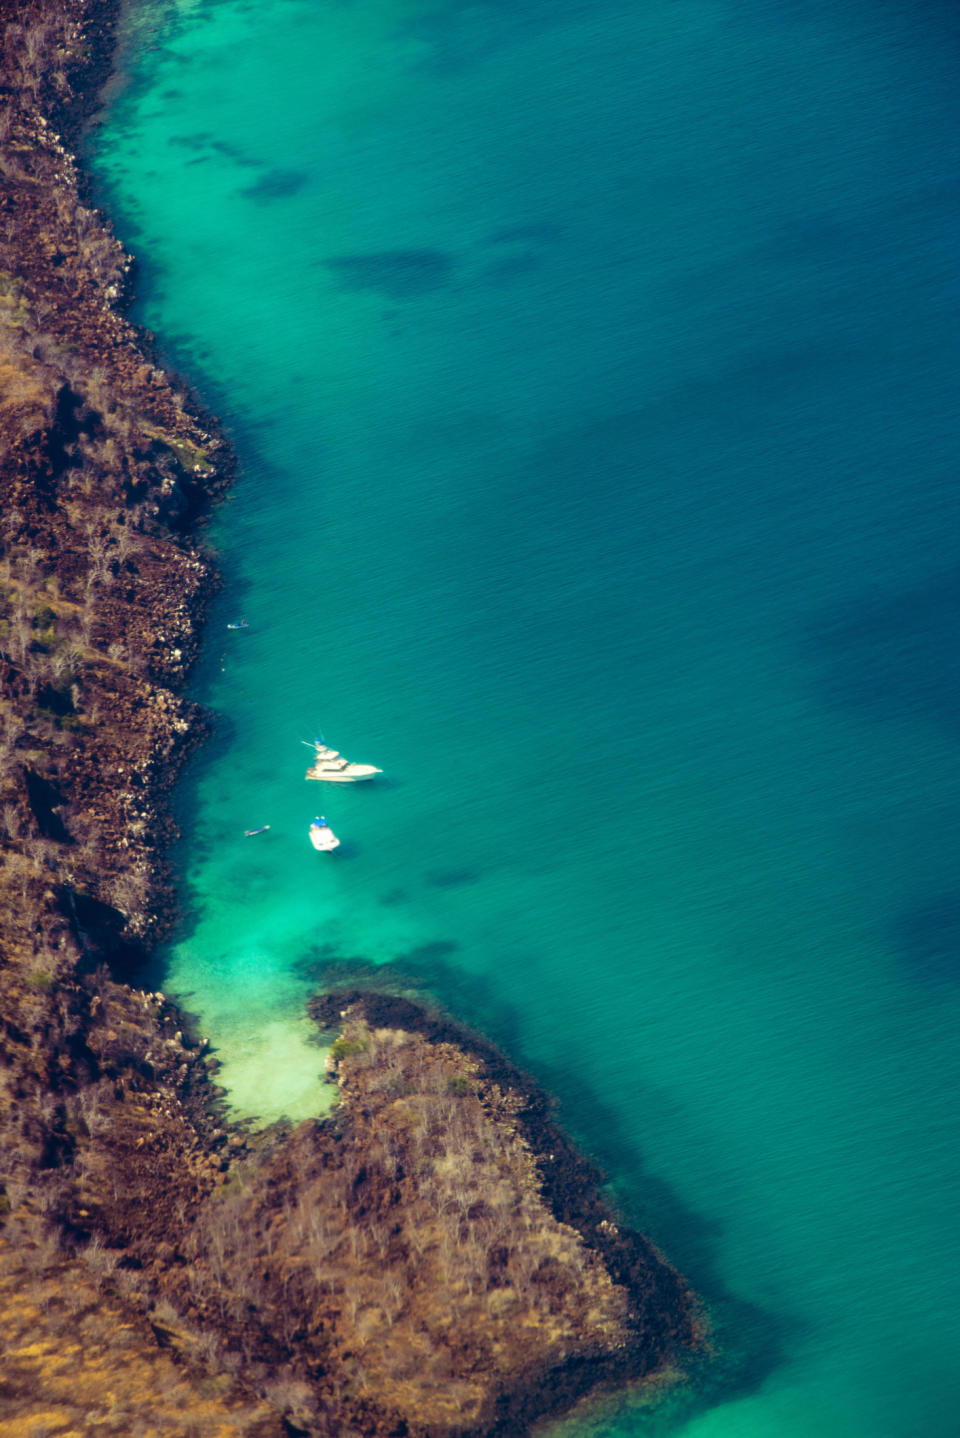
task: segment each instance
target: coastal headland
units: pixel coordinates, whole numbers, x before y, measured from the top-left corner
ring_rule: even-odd
[[[662,1381],[702,1341],[692,1292],[646,1239],[621,1227],[599,1193],[599,1177],[552,1123],[546,1098],[495,1049],[420,1003],[364,991],[323,994],[312,1005],[320,1029],[337,1036],[329,1065],[340,1099],[330,1120],[257,1131],[228,1119],[208,1048],[164,995],[137,988],[138,969],[175,919],[169,794],[184,760],[205,735],[204,713],[181,694],[216,578],[195,526],[232,475],[230,447],[123,314],[133,265],[91,199],[72,152],[111,71],[119,0],[1,0],[3,66],[0,78],[0,1210],[0,1438],[30,1433],[517,1435],[601,1384]]]

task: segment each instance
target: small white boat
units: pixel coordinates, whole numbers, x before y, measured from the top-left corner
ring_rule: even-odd
[[[306,772],[307,779],[331,782],[356,782],[367,779],[383,771],[375,766],[353,763],[343,758],[338,752],[316,741],[312,744],[306,746],[313,748],[315,753],[315,761]]]
[[[310,825],[309,834],[310,841],[316,851],[323,852],[331,851],[340,845],[340,840],[335,835],[324,817],[318,815]]]

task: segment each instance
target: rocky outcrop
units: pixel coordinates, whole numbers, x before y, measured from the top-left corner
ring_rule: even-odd
[[[0,857],[5,945],[30,962],[52,963],[59,948],[72,939],[86,954],[141,950],[163,932],[173,910],[165,853],[174,832],[165,801],[183,757],[203,732],[202,718],[175,692],[197,650],[204,605],[214,577],[189,528],[229,473],[228,448],[152,358],[118,308],[131,264],[102,216],[87,206],[76,165],[51,116],[77,123],[90,81],[102,72],[109,7],[72,0],[40,0],[30,7],[5,5],[0,220]]]

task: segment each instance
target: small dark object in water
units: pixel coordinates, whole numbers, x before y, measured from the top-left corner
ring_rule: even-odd
[[[237,622],[229,622],[226,627],[230,630],[237,630],[246,629],[248,626],[246,619],[242,619]]]

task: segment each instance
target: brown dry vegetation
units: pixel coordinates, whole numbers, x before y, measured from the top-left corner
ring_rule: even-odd
[[[110,1294],[109,1273],[115,1272],[116,1256],[94,1243],[87,1247],[80,1262],[68,1260],[61,1249],[23,1221],[13,1225],[10,1239],[0,1239],[0,1307],[4,1328],[3,1370],[0,1385],[0,1415],[0,1438],[38,1438],[42,1435],[99,1434],[130,1438],[191,1434],[204,1438],[231,1438],[277,1431],[275,1410],[265,1401],[232,1401],[222,1393],[231,1383],[191,1379],[170,1350],[159,1347],[147,1323],[121,1297]]]
[[[173,833],[163,800],[184,751],[203,729],[193,708],[172,692],[196,651],[199,617],[212,574],[185,530],[221,480],[224,445],[192,415],[183,395],[143,351],[142,342],[117,309],[130,263],[101,215],[84,203],[78,170],[48,116],[70,117],[79,104],[69,81],[102,63],[101,7],[81,0],[39,0],[31,5],[1,5],[3,69],[0,103],[0,544],[0,885],[7,948],[31,958],[58,949],[64,926],[51,916],[42,935],[34,933],[37,908],[64,909],[84,944],[103,947],[107,932],[137,944],[156,935],[171,909],[162,854]]]
[[[210,571],[185,529],[224,470],[225,446],[194,416],[117,309],[130,265],[104,219],[85,202],[80,176],[57,128],[76,125],[109,61],[110,6],[75,0],[10,3],[0,3],[0,1227],[0,1433],[181,1433],[278,1433],[276,1412],[227,1423],[228,1409],[249,1406],[204,1392],[209,1365],[200,1353],[173,1364],[121,1291],[90,1301],[88,1268],[76,1258],[139,1199],[145,1216],[170,1224],[219,1173],[214,1094],[190,1102],[204,1058],[172,1041],[177,1026],[158,1005],[91,971],[101,956],[115,961],[138,956],[169,921],[172,904],[164,851],[174,831],[164,800],[179,763],[204,730],[198,713],[173,691],[193,655]],[[174,1371],[177,1400],[160,1400],[162,1368]]]
[[[60,1432],[234,1432],[267,1438],[284,1430],[333,1438],[348,1434],[441,1438],[523,1433],[539,1415],[565,1408],[598,1383],[661,1378],[697,1341],[694,1302],[684,1283],[641,1236],[619,1230],[564,1152],[536,1153],[524,1131],[543,1101],[527,1081],[517,1089],[489,1047],[368,1023],[361,1006],[350,1007],[330,1057],[341,1100],[331,1120],[249,1135],[222,1122],[206,1072],[205,1048],[176,1031],[177,1011],[162,997],[115,983],[102,970],[82,983],[63,981],[46,1012],[60,1030],[6,1038],[0,1048],[0,1324],[10,1358],[0,1382],[0,1434],[28,1412]],[[557,1180],[566,1178],[584,1215],[577,1226],[557,1216]],[[403,1010],[426,1031],[437,1021],[406,1002]],[[554,1202],[546,1201],[543,1164],[552,1168]]]
[[[187,1227],[243,1140],[221,1128],[201,1045],[185,1045],[175,1009],[161,998],[113,982],[104,970],[80,980],[65,969],[51,976],[30,969],[17,989],[14,965],[6,971],[0,1052],[0,1433],[212,1434],[278,1435],[276,1411],[212,1362],[200,1335],[184,1331],[176,1345],[159,1342],[142,1295],[145,1273],[167,1236]]]
[[[341,1104],[334,1124],[304,1124],[275,1151],[252,1157],[205,1207],[184,1250],[195,1261],[182,1282],[180,1298],[250,1361],[286,1357],[302,1379],[315,1381],[330,1431],[342,1431],[359,1406],[368,1431],[389,1431],[389,1415],[404,1414],[410,1434],[490,1431],[512,1400],[548,1372],[574,1358],[601,1360],[627,1347],[629,1299],[575,1230],[557,1221],[544,1206],[534,1159],[512,1122],[516,1099],[482,1076],[479,1064],[459,1048],[394,1029],[371,1029],[359,1015],[350,1017],[334,1049]],[[299,1420],[311,1413],[305,1394]]]
[[[103,1077],[84,1083],[49,1124],[63,1145],[59,1164],[6,1187],[19,1202],[8,1224],[33,1234],[55,1268],[69,1250],[95,1275],[108,1301],[122,1303],[131,1345],[152,1334],[186,1368],[199,1398],[212,1391],[261,1426],[258,1397],[304,1434],[406,1434],[413,1438],[523,1433],[538,1415],[566,1407],[595,1384],[661,1376],[695,1340],[693,1301],[685,1285],[641,1236],[621,1232],[605,1215],[583,1232],[558,1217],[545,1200],[539,1159],[522,1131],[532,1092],[503,1082],[471,1047],[407,1030],[370,1026],[358,1005],[349,1010],[331,1059],[341,1099],[333,1119],[246,1137],[224,1130],[204,1104],[203,1055],[168,1037],[168,1066],[143,1079],[144,1039],[137,1004],[163,1028],[175,1013],[154,995],[138,999],[100,975],[86,1032]],[[575,1164],[568,1178],[588,1197]]]

